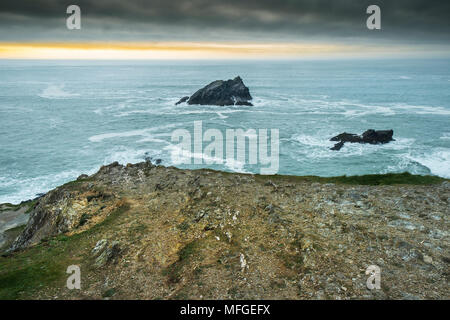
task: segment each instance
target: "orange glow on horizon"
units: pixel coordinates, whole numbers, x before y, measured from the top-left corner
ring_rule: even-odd
[[[285,44],[281,43],[267,44],[256,43],[252,44],[234,43],[190,42],[163,42],[141,43],[118,43],[0,43],[0,59],[215,59],[238,58],[266,58],[271,57],[290,58],[306,56],[314,56],[326,54],[344,54],[358,51],[358,47],[354,46],[323,44]]]
[[[36,43],[30,42],[22,43],[0,42],[0,59],[59,59],[126,60],[165,59],[169,60],[210,59],[254,59],[279,58],[283,59],[308,58],[351,58],[364,57],[415,56],[423,54],[435,53],[448,54],[448,47],[418,46],[412,47],[404,46],[356,45],[316,43],[247,43],[191,42],[100,42],[70,43],[56,42]]]

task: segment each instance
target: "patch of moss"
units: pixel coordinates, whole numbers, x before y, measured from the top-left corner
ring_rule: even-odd
[[[0,205],[4,208],[0,208],[0,212],[5,211],[17,211],[23,207],[27,207],[25,214],[27,214],[31,212],[35,207],[38,201],[38,199],[36,199],[32,200],[24,201],[19,204],[4,203]]]
[[[344,176],[327,177],[311,176],[278,175],[267,175],[235,173],[215,170],[211,169],[201,169],[192,171],[219,173],[226,177],[226,176],[239,175],[245,176],[246,175],[251,175],[260,180],[267,182],[267,180],[278,180],[296,182],[308,182],[331,183],[358,185],[390,185],[399,184],[422,185],[437,184],[450,180],[438,176],[430,175],[415,175],[407,172],[401,173],[371,174],[366,175]]]
[[[266,176],[256,175],[258,179],[267,180],[279,180],[295,182],[309,182],[330,183],[356,185],[392,185],[399,184],[422,185],[438,184],[449,180],[441,177],[429,175],[414,175],[407,172],[402,173],[397,173],[377,174],[354,176],[319,177],[317,176],[294,176],[276,175]]]
[[[68,182],[63,185],[64,186],[77,185],[81,183],[90,181],[94,181],[94,178],[90,177],[86,178],[83,178],[78,180],[78,179],[71,181]]]
[[[27,202],[28,208],[25,212],[25,214],[28,214],[33,211],[36,206],[38,202],[38,200],[36,199],[34,200],[33,200],[28,203]]]
[[[183,222],[177,225],[177,229],[181,230],[182,231],[186,231],[189,227],[189,223],[187,221],[183,221]]]
[[[190,258],[198,252],[199,248],[199,240],[195,240],[190,242],[183,247],[178,253],[179,257],[177,261],[173,263],[163,270],[163,275],[168,277],[170,283],[178,283],[181,279],[181,273],[185,265],[189,262]]]
[[[115,288],[111,288],[107,290],[102,294],[103,299],[104,298],[108,298],[113,296],[116,292]]]
[[[4,233],[5,240],[2,246],[0,246],[0,253],[5,254],[6,254],[6,250],[10,247],[13,242],[22,232],[25,229],[26,225],[22,225],[6,230]]]
[[[34,294],[41,289],[51,287],[64,288],[67,277],[66,270],[69,265],[77,265],[86,260],[89,254],[84,248],[93,246],[93,239],[91,235],[109,228],[116,218],[129,209],[128,204],[123,204],[108,216],[104,221],[81,233],[70,236],[60,235],[45,240],[35,246],[0,257],[0,300],[5,300],[35,298]]]
[[[19,233],[25,229],[26,225],[25,224],[23,225],[17,226],[13,228],[6,230],[5,233]]]
[[[143,233],[147,231],[148,230],[148,226],[147,226],[143,224],[138,224],[136,225],[132,227],[131,227],[129,231],[133,233]]]
[[[84,212],[80,218],[80,220],[78,226],[82,226],[86,224],[88,221],[90,217],[88,214],[85,213]]]
[[[199,246],[198,241],[192,241],[182,248],[179,252],[179,260],[182,261],[187,259],[192,255],[195,253]]]
[[[10,203],[4,203],[1,205],[5,208],[0,208],[0,212],[5,211],[12,211],[10,210],[17,211],[21,206],[21,204],[19,204],[15,205]]]

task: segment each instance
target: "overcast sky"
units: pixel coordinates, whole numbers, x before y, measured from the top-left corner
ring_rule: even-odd
[[[0,42],[49,41],[203,41],[289,41],[298,42],[305,41],[350,42],[380,41],[419,44],[447,44],[450,39],[450,1],[410,0],[370,1],[362,0],[205,0],[44,0],[0,0]],[[74,32],[65,28],[66,9],[69,4],[78,4],[82,12],[82,30]],[[382,11],[382,31],[369,31],[365,26],[367,16],[365,12],[369,4],[378,4]]]

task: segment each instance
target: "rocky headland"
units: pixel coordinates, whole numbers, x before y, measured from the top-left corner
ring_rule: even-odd
[[[97,173],[77,179],[53,190],[39,198],[16,207],[2,206],[4,210],[28,210],[29,220],[16,239],[4,250],[0,260],[0,298],[5,299],[241,299],[449,299],[449,239],[450,181],[436,177],[396,174],[332,178],[254,175],[203,170],[185,170],[157,165],[147,162],[123,166],[117,163],[102,167]],[[81,290],[68,290],[66,268],[71,265],[79,265],[81,269]],[[366,285],[368,276],[365,272],[370,264],[381,268],[381,288],[369,290]]]

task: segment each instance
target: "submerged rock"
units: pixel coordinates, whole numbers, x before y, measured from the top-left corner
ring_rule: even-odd
[[[193,104],[206,105],[217,105],[221,106],[230,105],[242,105],[253,106],[248,100],[252,100],[252,96],[250,95],[249,88],[245,86],[241,78],[238,75],[236,78],[225,81],[223,80],[217,80],[209,84],[196,92],[190,97],[184,97],[175,104],[186,102],[191,105]]]
[[[330,139],[330,141],[340,141],[329,150],[334,150],[338,151],[342,148],[345,142],[356,143],[381,144],[387,143],[391,141],[395,141],[393,138],[393,130],[377,130],[369,129],[361,135],[354,134],[345,132],[338,135]]]

